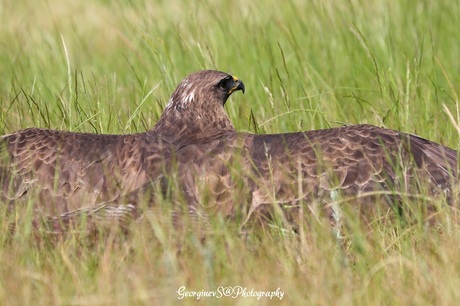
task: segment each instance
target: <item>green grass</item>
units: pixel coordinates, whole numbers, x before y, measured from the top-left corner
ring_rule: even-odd
[[[443,108],[444,103],[458,119],[457,103],[460,90],[459,1],[295,1],[142,1],[7,1],[0,2],[0,134],[32,126],[102,133],[125,133],[143,131],[154,126],[177,83],[192,71],[209,68],[231,72],[243,80],[247,89],[246,95],[235,94],[225,107],[238,130],[265,133],[275,133],[332,127],[344,123],[371,123],[416,134],[459,149],[458,133]],[[458,302],[460,281],[460,226],[450,211],[442,210],[437,227],[427,228],[420,224],[410,226],[380,219],[367,226],[351,220],[344,247],[337,245],[328,223],[308,216],[303,235],[297,236],[273,230],[250,232],[247,237],[240,236],[236,225],[217,219],[212,224],[213,232],[202,241],[191,233],[177,233],[162,215],[150,216],[135,224],[127,236],[114,232],[93,242],[76,234],[56,243],[46,238],[36,239],[27,227],[19,229],[11,240],[6,239],[8,221],[0,220],[0,305],[43,305],[64,304],[81,305],[174,304],[198,304],[195,298],[178,299],[176,291],[183,285],[189,290],[215,290],[220,286],[240,286],[263,291],[280,289],[285,292],[282,302],[327,305],[367,305],[371,304],[412,305],[426,304],[451,305]],[[202,299],[200,304],[253,305],[279,304],[277,299],[240,298]]]

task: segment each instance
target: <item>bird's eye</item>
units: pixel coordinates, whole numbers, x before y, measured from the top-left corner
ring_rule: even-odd
[[[228,76],[224,78],[218,83],[218,87],[219,87],[226,90],[228,89],[230,84],[228,83],[234,80],[233,79],[231,76]]]

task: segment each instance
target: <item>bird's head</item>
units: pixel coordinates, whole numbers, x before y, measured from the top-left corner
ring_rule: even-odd
[[[245,88],[243,82],[236,77],[223,72],[212,70],[204,70],[189,75],[178,85],[167,105],[159,121],[153,129],[166,140],[171,142],[178,146],[204,139],[208,140],[223,134],[236,132],[234,127],[223,107],[230,95],[234,92],[240,90],[244,92]]]
[[[244,83],[236,77],[227,73],[214,70],[205,70],[193,73],[186,77],[177,87],[173,94],[166,108],[167,109],[173,108],[178,111],[181,111],[189,109],[200,109],[204,108],[215,107],[216,105],[223,106],[232,93],[239,90],[245,91]]]

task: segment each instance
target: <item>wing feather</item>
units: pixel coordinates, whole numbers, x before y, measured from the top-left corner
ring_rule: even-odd
[[[289,203],[304,199],[308,201],[320,198],[333,191],[337,191],[344,195],[355,196],[363,192],[379,190],[415,192],[420,180],[432,185],[433,193],[439,187],[450,189],[457,172],[457,152],[453,150],[419,137],[368,125],[357,125],[339,128],[286,134],[260,135],[234,133],[208,143],[201,143],[185,148],[177,153],[187,157],[183,162],[183,171],[188,171],[192,168],[200,169],[193,174],[197,177],[204,177],[213,200],[205,200],[226,208],[221,211],[234,211],[228,206],[239,205],[238,201],[230,200],[226,193],[235,192],[235,177],[243,178],[247,188],[252,195],[252,206],[274,203]],[[302,192],[298,190],[300,177]],[[371,196],[368,201],[373,202]]]
[[[147,174],[144,165],[145,152],[155,152],[154,162],[161,164],[160,158],[163,148],[158,141],[147,143],[147,139],[156,138],[148,133],[128,135],[101,135],[63,132],[59,131],[38,129],[26,129],[2,138],[0,147],[4,150],[0,164],[2,190],[1,196],[11,201],[22,197],[27,193],[37,193],[44,199],[43,203],[53,203],[57,201],[63,203],[57,203],[59,213],[85,206],[93,205],[97,202],[107,201],[131,190],[138,188],[147,182],[154,173]]]

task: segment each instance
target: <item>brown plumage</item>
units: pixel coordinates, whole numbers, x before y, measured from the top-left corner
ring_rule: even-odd
[[[194,156],[194,159],[182,160],[183,178],[187,192],[193,191],[204,209],[211,213],[219,211],[229,216],[250,214],[261,208],[271,210],[274,203],[283,206],[286,216],[297,216],[301,199],[307,204],[320,203],[328,207],[330,216],[334,213],[334,203],[341,199],[349,199],[348,203],[358,205],[365,211],[376,205],[378,197],[385,199],[390,204],[400,205],[401,199],[411,195],[415,197],[425,192],[427,196],[444,195],[450,203],[456,195],[457,177],[457,152],[451,149],[419,137],[369,125],[355,125],[337,128],[295,133],[264,135],[234,133],[208,143],[193,144],[177,152],[179,156]]]
[[[262,207],[269,207],[275,204],[287,204],[286,211],[291,207],[297,208],[302,199],[307,203],[331,203],[342,197],[355,199],[349,203],[364,203],[372,206],[377,194],[381,193],[388,202],[400,202],[402,195],[426,192],[432,195],[445,195],[451,203],[456,196],[457,176],[457,152],[451,149],[417,136],[368,125],[358,125],[322,130],[283,134],[259,135],[236,132],[223,107],[228,97],[233,91],[244,88],[243,82],[225,73],[214,71],[202,71],[188,77],[177,88],[158,123],[152,132],[160,140],[161,148],[155,147],[156,154],[165,148],[165,142],[169,148],[162,156],[170,156],[173,149],[173,160],[160,161],[169,171],[175,169],[177,182],[193,213],[204,211],[211,215],[219,212],[230,217],[239,214],[248,215]],[[150,182],[124,196],[99,205],[94,208],[64,214],[55,220],[68,220],[80,215],[99,215],[110,218],[124,216],[126,212],[133,213],[144,199],[145,193],[155,193]],[[160,177],[150,173],[158,173],[148,170],[149,178]]]
[[[200,119],[186,124],[194,134],[192,142],[190,137],[179,141],[187,144],[176,147],[176,160],[180,169],[178,178],[187,199],[193,199],[209,213],[219,212],[229,216],[251,213],[261,207],[277,204],[290,204],[285,207],[296,207],[300,200],[310,202],[331,203],[341,198],[350,198],[352,203],[361,203],[365,207],[374,204],[379,192],[390,203],[399,203],[405,195],[425,193],[429,195],[445,195],[450,202],[456,197],[458,156],[456,151],[417,136],[368,125],[358,125],[322,130],[283,134],[259,135],[236,132],[228,119],[222,103],[206,99],[196,99],[186,109],[174,108],[177,117],[191,117]]]
[[[206,135],[208,128],[217,137],[224,134],[230,121],[226,115],[219,119],[219,114],[211,114],[213,118],[199,117],[200,109],[189,113],[189,107],[197,101],[208,100],[211,105],[218,104],[223,105],[232,92],[243,88],[242,83],[232,76],[221,72],[213,71],[202,71],[190,75],[182,81],[172,95],[171,100],[156,126],[148,132],[128,135],[102,135],[31,128],[0,137],[0,200],[4,203],[15,204],[32,198],[37,214],[57,216],[81,209],[88,212],[88,208],[102,202],[110,201],[139,188],[161,176],[169,167],[175,149],[198,140],[201,135]],[[207,123],[200,126],[200,120]]]
[[[287,215],[295,216],[302,199],[306,204],[317,203],[326,204],[331,215],[337,213],[330,204],[342,199],[349,199],[348,203],[361,205],[365,209],[374,206],[379,197],[390,203],[400,203],[407,196],[445,196],[451,204],[456,198],[458,183],[458,153],[454,150],[417,136],[369,125],[357,125],[321,130],[281,134],[260,135],[236,132],[223,107],[226,99],[212,100],[193,95],[185,88],[180,96],[174,94],[167,108],[168,118],[163,118],[158,122],[166,126],[174,125],[171,118],[182,118],[179,135],[183,133],[186,137],[176,137],[174,141],[175,150],[175,163],[178,170],[177,181],[185,197],[189,202],[191,211],[206,212],[210,215],[221,213],[229,217],[241,214],[245,218],[261,208],[273,207],[273,203],[282,205]],[[135,209],[139,203],[139,198],[148,190],[154,192],[148,185],[129,194],[129,198],[102,204],[98,209],[98,213],[109,215],[112,210],[120,205],[129,205]],[[194,100],[187,100],[185,96],[194,96]]]

